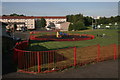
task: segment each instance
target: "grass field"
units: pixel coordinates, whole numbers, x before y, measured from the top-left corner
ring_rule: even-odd
[[[32,41],[32,42],[28,48],[27,49],[27,50],[38,51],[45,50],[56,49],[70,47],[76,46],[79,47],[84,47],[93,45],[100,44],[101,46],[105,46],[107,45],[116,43],[117,44],[119,43],[118,38],[118,32],[119,34],[118,30],[112,29],[95,29],[97,30],[92,30],[78,31],[69,31],[64,33],[79,34],[90,34],[95,36],[95,39],[82,41],[50,41],[46,42]],[[96,36],[98,35],[96,34],[100,35],[105,34],[105,37]],[[49,34],[55,34],[55,32],[50,33],[49,31]],[[37,35],[39,35],[38,33]]]

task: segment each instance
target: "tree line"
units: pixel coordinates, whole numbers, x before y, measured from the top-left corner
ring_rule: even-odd
[[[69,31],[74,30],[74,31],[79,30],[83,30],[88,29],[86,28],[92,24],[92,17],[87,16],[85,17],[84,18],[83,14],[77,14],[75,15],[68,15],[66,16],[67,20],[67,22],[70,22],[69,29]]]
[[[114,16],[112,16],[108,18],[104,17],[100,17],[100,19],[97,19],[97,24],[103,24],[116,23],[114,22],[120,23],[120,16],[119,15],[117,16],[112,17]]]
[[[7,15],[2,15],[5,16],[26,16],[22,14],[18,14],[14,13],[13,14]]]
[[[44,28],[46,25],[46,20],[43,18],[35,20],[35,27],[38,28]]]
[[[74,15],[68,15],[66,16],[67,20],[67,22],[70,22],[69,29],[69,31],[75,30],[73,31],[82,30],[88,29],[88,26],[95,25],[106,24],[113,23],[117,22],[118,24],[120,21],[120,16],[116,16],[114,17],[112,16],[108,18],[106,17],[100,17],[100,19],[95,19],[89,16],[83,16],[83,14],[78,14]]]

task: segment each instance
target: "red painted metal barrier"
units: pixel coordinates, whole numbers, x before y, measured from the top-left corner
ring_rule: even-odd
[[[114,44],[114,60],[118,59],[117,58],[117,46],[118,45]]]
[[[27,41],[21,41],[23,42],[16,43],[16,47],[14,49],[14,59],[17,64],[18,64],[18,68],[20,72],[31,73],[44,73],[51,72],[64,69],[71,66],[82,65],[87,64],[93,62],[97,62],[110,59],[113,59],[113,56],[115,61],[117,58],[117,54],[116,49],[117,51],[117,45],[115,44],[107,46],[102,46],[98,45],[100,44],[86,47],[81,47],[79,48],[73,47],[62,49],[46,51],[25,51],[25,49],[28,45],[29,42]]]
[[[98,49],[97,56],[97,60],[99,63],[100,53],[100,44],[98,44]]]
[[[74,47],[74,66],[76,66],[76,47]]]
[[[56,36],[51,34],[52,35],[48,35],[51,36],[50,38],[44,37],[46,38],[41,38],[43,37],[39,38],[40,35],[33,35],[34,34],[39,33],[40,34],[40,32],[31,32],[32,36],[31,34],[30,36],[30,40],[42,40],[42,41],[46,40],[59,41],[80,41],[94,39],[95,38],[94,35],[83,34],[79,35],[81,34],[67,34],[68,39],[63,39],[59,38],[61,39],[57,38],[51,38],[53,37],[52,36]],[[70,36],[75,36],[75,38],[69,39]],[[78,36],[86,36],[86,38],[81,38]],[[49,34],[45,34],[47,35]],[[78,37],[78,38],[77,39],[77,37]]]

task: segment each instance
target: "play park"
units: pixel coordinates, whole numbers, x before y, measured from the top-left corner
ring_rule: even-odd
[[[76,31],[63,32],[59,31],[31,31],[30,33],[29,40],[16,43],[16,45],[14,49],[14,60],[18,67],[18,72],[29,73],[45,73],[63,70],[67,68],[74,68],[78,66],[81,66],[86,64],[95,63],[107,60],[116,60],[118,57],[118,49],[120,46],[119,47],[118,35],[119,31],[117,30],[100,29],[96,30],[92,30]]]

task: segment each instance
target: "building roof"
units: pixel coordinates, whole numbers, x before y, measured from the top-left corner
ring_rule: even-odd
[[[64,31],[68,31],[68,30],[70,23],[71,22],[65,22],[61,24],[61,30]]]
[[[65,19],[67,17],[65,16],[0,16],[0,19],[33,19],[46,18],[61,18]]]

